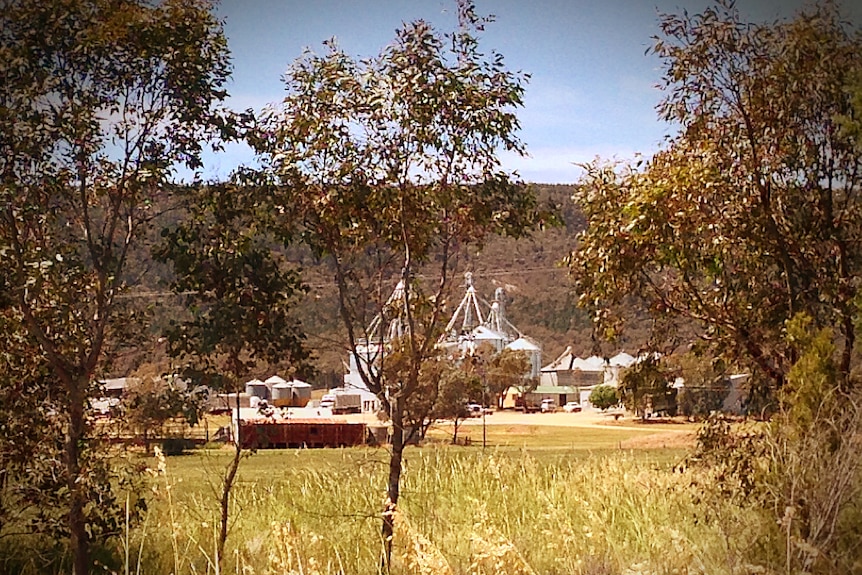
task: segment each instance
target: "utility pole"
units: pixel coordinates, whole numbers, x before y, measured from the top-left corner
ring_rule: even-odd
[[[486,420],[487,388],[485,367],[484,362],[481,369],[482,385],[483,389],[482,408],[482,419],[483,441],[482,443],[483,451],[486,447]]]

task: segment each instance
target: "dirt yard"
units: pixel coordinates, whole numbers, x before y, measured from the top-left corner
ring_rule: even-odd
[[[621,414],[618,418],[612,413],[604,413],[592,410],[576,413],[557,412],[551,413],[527,413],[506,410],[496,412],[485,417],[486,425],[521,425],[574,427],[627,429],[641,431],[654,431],[655,433],[630,439],[621,443],[621,447],[626,449],[675,448],[689,447],[693,445],[697,429],[697,425],[669,420],[650,420],[643,422]],[[481,418],[474,418],[467,421],[467,425],[481,425]]]
[[[618,412],[619,418],[613,413],[604,413],[592,410],[576,413],[568,413],[560,411],[552,413],[526,413],[517,411],[503,410],[485,416],[485,424],[489,426],[507,426],[513,429],[532,426],[542,426],[627,429],[641,432],[648,431],[655,432],[624,441],[620,446],[624,448],[640,449],[659,448],[679,448],[693,446],[698,425],[671,420],[650,420],[643,422]],[[482,418],[468,418],[461,423],[465,432],[473,427],[482,425]],[[355,421],[363,421],[367,423],[379,423],[374,416],[364,415],[344,416]]]

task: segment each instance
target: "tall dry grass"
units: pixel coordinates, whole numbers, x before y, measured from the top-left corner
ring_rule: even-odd
[[[749,564],[747,548],[731,539],[756,537],[760,519],[733,517],[739,509],[704,508],[699,495],[703,487],[691,476],[625,453],[567,461],[538,461],[528,453],[479,452],[440,447],[409,451],[394,543],[395,573],[495,575],[500,574],[638,574],[743,573],[760,568]],[[225,573],[292,573],[308,575],[330,573],[379,573],[380,566],[379,510],[385,489],[384,458],[330,450],[324,454],[298,453],[266,454],[265,461],[249,467],[237,485],[230,517],[234,517],[223,567]],[[147,573],[215,573],[216,501],[200,474],[208,464],[206,458],[195,459],[172,458],[155,479],[146,530],[133,531],[127,546],[138,551],[129,571]],[[721,522],[745,527],[732,534]],[[265,462],[279,465],[261,470]],[[183,468],[172,474],[173,463]]]

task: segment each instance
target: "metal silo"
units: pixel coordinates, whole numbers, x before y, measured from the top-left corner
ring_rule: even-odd
[[[295,379],[289,383],[291,391],[291,406],[296,407],[305,407],[311,399],[311,385],[305,382]]]
[[[288,407],[292,406],[292,388],[289,383],[283,382],[285,383],[275,383],[272,387],[272,404],[278,407]]]
[[[261,399],[269,400],[271,398],[269,388],[266,383],[256,379],[254,379],[246,383],[246,393],[250,396],[257,397]]]

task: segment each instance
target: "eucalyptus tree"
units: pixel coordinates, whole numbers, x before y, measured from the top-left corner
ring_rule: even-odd
[[[61,419],[63,452],[61,500],[67,511],[67,522],[75,573],[89,573],[91,544],[99,534],[95,520],[111,503],[98,504],[99,490],[90,482],[88,400],[97,388],[94,383],[129,324],[117,299],[127,285],[126,267],[131,252],[154,214],[154,204],[165,192],[176,167],[198,168],[202,143],[227,127],[219,108],[230,67],[222,27],[204,0],[166,0],[157,4],[127,0],[33,1],[4,0],[0,9],[0,227],[0,277],[2,313],[10,330],[22,336],[50,375],[50,396]]]
[[[404,414],[409,398],[421,388],[422,363],[433,354],[460,256],[469,245],[476,249],[489,234],[522,234],[538,221],[534,194],[500,168],[499,151],[523,152],[516,109],[522,105],[524,76],[507,70],[499,53],[487,57],[479,51],[476,34],[485,22],[476,17],[470,2],[459,2],[459,28],[443,35],[422,20],[403,25],[396,33],[395,41],[374,58],[358,62],[329,41],[324,56],[306,52],[285,73],[286,97],[263,118],[255,143],[266,171],[282,191],[285,216],[298,224],[300,234],[317,256],[330,258],[339,295],[339,311],[347,332],[348,348],[355,356],[365,385],[382,399],[393,429],[387,496],[382,532],[389,549],[393,529],[392,512],[398,503],[404,435]],[[397,378],[387,379],[379,361],[381,353],[399,353],[405,360]],[[398,298],[389,298],[395,284],[403,286]]]
[[[450,420],[453,425],[452,444],[458,444],[459,423],[471,416],[467,404],[480,402],[483,394],[482,377],[468,368],[470,364],[464,363],[458,364],[446,359],[442,369],[438,376],[433,405],[426,416],[426,420],[429,424],[436,420],[443,419]]]
[[[532,367],[530,360],[524,352],[519,350],[505,349],[498,353],[487,355],[482,359],[481,371],[485,380],[483,384],[484,392],[492,398],[496,407],[501,407],[503,399],[510,388],[515,387],[521,395],[534,391],[539,383],[538,379],[529,375]]]
[[[569,262],[575,275],[582,304],[594,310],[600,330],[613,336],[621,326],[618,310],[633,295],[656,317],[684,318],[701,326],[700,335],[720,353],[740,359],[772,389],[782,387],[796,355],[784,336],[785,322],[802,311],[814,319],[814,328],[832,327],[838,340],[840,384],[845,391],[852,386],[850,377],[857,334],[858,291],[862,270],[862,205],[860,199],[862,160],[851,130],[840,129],[845,119],[854,115],[851,85],[862,64],[862,38],[841,19],[834,3],[810,6],[793,19],[772,24],[753,24],[743,21],[732,2],[721,1],[698,14],[666,15],[661,20],[662,37],[656,39],[653,50],[664,62],[664,98],[658,109],[660,117],[679,131],[646,163],[627,165],[591,164],[576,198],[590,222]]]
[[[287,264],[276,249],[286,237],[273,233],[272,206],[266,190],[246,181],[188,187],[181,196],[187,216],[176,225],[162,229],[162,240],[153,250],[155,260],[170,264],[175,275],[171,288],[184,298],[189,315],[170,320],[165,334],[169,355],[178,360],[177,371],[195,387],[205,386],[215,391],[234,392],[238,411],[242,377],[269,366],[281,366],[291,375],[305,375],[309,353],[302,328],[294,313],[307,289],[301,280],[299,270]],[[238,414],[233,458],[224,470],[219,498],[220,512],[215,562],[221,567],[229,528],[229,513],[231,494],[243,453]]]

